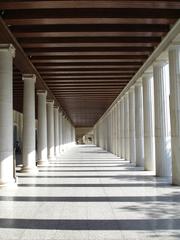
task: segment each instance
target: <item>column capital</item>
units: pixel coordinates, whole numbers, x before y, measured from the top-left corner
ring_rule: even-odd
[[[175,50],[179,49],[180,51],[180,42],[174,42],[169,46],[168,50]]]
[[[54,100],[48,99],[47,99],[46,103],[50,105],[54,105]]]
[[[134,90],[135,86],[134,85],[129,88],[129,92],[135,91]]]
[[[145,80],[153,77],[153,72],[144,72],[144,74],[142,76],[143,80]]]
[[[120,102],[123,102],[124,98],[124,94],[120,99]]]
[[[36,75],[34,74],[22,74],[22,79],[23,81],[30,80],[36,82]]]
[[[141,86],[142,84],[142,78],[138,79],[135,83],[135,88],[137,86]]]
[[[37,90],[37,95],[43,95],[47,96],[47,90]]]
[[[54,104],[54,109],[59,110],[59,106],[55,105]]]
[[[0,51],[6,51],[4,50],[8,51],[9,51],[9,52],[14,59],[15,55],[15,49],[13,45],[11,44],[0,44]]]
[[[156,59],[153,64],[153,66],[156,66],[163,67],[168,64],[168,60],[166,59]]]

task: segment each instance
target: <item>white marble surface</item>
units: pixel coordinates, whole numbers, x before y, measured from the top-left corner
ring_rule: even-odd
[[[50,166],[46,167],[39,167],[39,173],[35,176],[25,173],[19,173],[18,184],[18,188],[0,188],[0,240],[10,240],[14,239],[23,240],[92,240],[130,240],[162,239],[163,240],[180,239],[180,187],[171,186],[166,178],[155,178],[152,172],[144,171],[121,159],[99,148],[83,145],[85,146],[76,146],[64,154],[56,161],[52,160]]]

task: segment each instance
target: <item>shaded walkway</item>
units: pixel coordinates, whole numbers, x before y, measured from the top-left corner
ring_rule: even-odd
[[[64,239],[68,240],[105,239],[111,240],[116,239],[120,240],[123,239],[180,239],[180,188],[169,186],[167,179],[155,178],[152,172],[145,172],[140,168],[136,168],[129,163],[99,148],[92,146],[76,146],[67,153],[61,156],[61,159],[54,161],[47,167],[40,167],[40,171],[37,176],[19,173],[18,184],[18,188],[12,189],[0,189],[0,239],[27,239],[32,240],[39,239],[43,240],[50,239],[59,240]]]

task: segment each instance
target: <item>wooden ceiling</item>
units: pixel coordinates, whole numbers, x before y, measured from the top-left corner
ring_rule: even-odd
[[[154,0],[148,1],[144,0],[134,1],[109,0],[89,1],[78,0],[70,1],[54,1],[16,0],[12,1],[2,0],[0,2],[1,16],[43,79],[55,97],[72,121],[76,127],[93,126],[141,66],[167,33],[180,16],[180,1],[158,1]],[[16,66],[14,73],[14,98],[15,106],[20,107],[22,102],[22,87],[21,74],[22,70],[20,66]]]

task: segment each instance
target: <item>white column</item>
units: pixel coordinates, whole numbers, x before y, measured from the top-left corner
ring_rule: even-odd
[[[47,151],[47,118],[46,103],[47,91],[41,90],[40,89],[37,93],[38,97],[38,165],[46,165],[48,164]]]
[[[135,134],[135,93],[134,86],[132,86],[129,91],[129,127],[130,143],[130,162],[132,163],[136,163],[136,151]]]
[[[154,171],[155,169],[155,151],[154,132],[154,103],[153,84],[153,74],[151,73],[145,73],[143,76],[142,80],[143,86],[143,103],[144,123],[144,170]]]
[[[110,129],[109,132],[110,133],[109,138],[109,149],[111,153],[112,151],[112,110],[111,108],[109,115],[109,121],[110,119],[109,126],[110,126],[109,129]]]
[[[120,142],[121,141],[120,137],[121,139],[120,134],[120,101],[118,101],[117,104],[117,156],[120,157],[121,156],[120,151]]]
[[[124,97],[124,122],[125,138],[125,159],[128,160],[129,160],[129,102],[128,93],[126,93]]]
[[[168,123],[169,121],[169,98],[167,90],[167,84],[169,80],[168,76],[169,74],[167,70],[168,70],[168,68],[167,61],[161,60],[155,62],[153,69],[154,81],[154,89],[155,123],[155,149],[156,171],[156,175],[159,176],[170,176],[171,174],[171,149],[170,151],[171,146],[170,141],[171,141],[170,134],[170,127]]]
[[[62,115],[62,152],[66,151],[65,150],[66,135],[65,132],[66,132],[65,129],[66,125],[65,127],[65,118],[63,114]],[[99,139],[98,140],[99,142]]]
[[[59,146],[59,107],[54,107],[54,137],[55,153],[56,157],[59,157],[59,151],[60,153]]]
[[[116,153],[115,153],[118,157],[118,101],[115,106],[115,122],[116,136]]]
[[[113,130],[113,143],[112,141],[113,147],[113,154],[116,154],[116,139],[117,141],[116,137],[117,133],[116,124],[116,105],[114,105],[112,115],[113,113],[113,126],[112,124]]]
[[[59,112],[59,152],[61,155],[62,149],[62,112]]]
[[[47,103],[47,135],[48,155],[49,159],[53,159],[55,158],[55,154],[54,139],[54,101],[52,100],[48,100]]]
[[[115,154],[115,118],[114,109],[114,105],[112,108],[112,153]]]
[[[12,86],[13,64],[13,58],[15,55],[15,50],[12,45],[7,44],[0,44],[0,186],[11,184],[15,182],[15,180],[13,174],[13,106],[12,93],[13,95]]]
[[[35,135],[35,88],[36,76],[33,74],[25,74],[21,77],[24,82],[24,88],[23,109],[23,157],[23,166],[21,171],[23,172],[27,172],[36,173],[38,170],[36,166],[36,162]]]
[[[120,148],[121,148],[120,152],[121,150],[121,154],[120,156],[125,159],[125,151],[124,136],[124,97],[120,99],[120,129],[121,143]]]
[[[107,118],[107,151],[110,151],[110,114],[108,111]]]
[[[170,83],[170,99],[171,127],[171,131],[172,161],[172,183],[175,184],[180,185],[180,45],[174,45],[170,47],[169,52],[169,63]]]
[[[113,112],[111,108],[110,113],[110,152],[114,151],[113,150]]]
[[[140,81],[138,81],[135,86],[135,121],[136,139],[136,165],[142,167],[144,167],[144,138],[143,134],[144,130],[143,121],[143,103],[142,86],[142,82]]]

